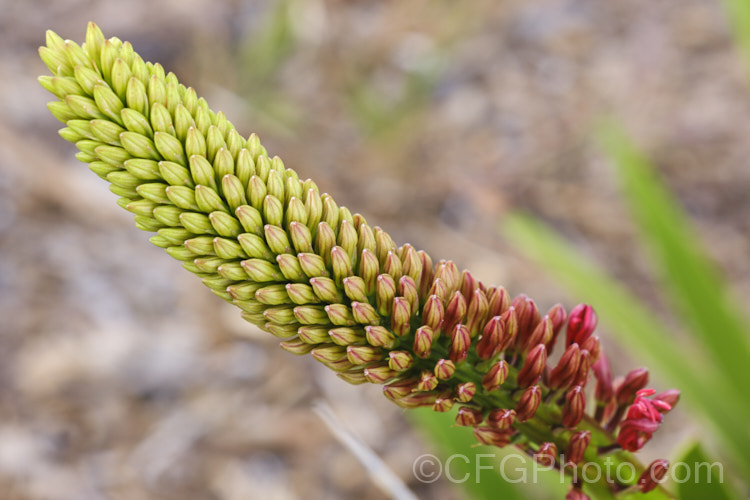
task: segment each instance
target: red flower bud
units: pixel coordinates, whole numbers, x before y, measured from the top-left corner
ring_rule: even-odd
[[[422,370],[418,384],[417,389],[420,391],[429,391],[434,390],[437,386],[439,382],[437,378],[434,373],[428,370]]]
[[[434,336],[433,330],[428,326],[422,326],[416,330],[413,349],[415,354],[420,358],[425,359],[429,357]]]
[[[563,354],[555,367],[551,372],[549,378],[549,384],[552,389],[557,389],[570,386],[577,376],[581,358],[578,344],[572,343]]]
[[[467,426],[476,427],[482,422],[483,418],[482,411],[464,406],[459,409],[456,418],[456,424],[460,426]]]
[[[398,372],[402,372],[408,370],[413,365],[414,361],[413,356],[409,352],[405,351],[389,351],[389,367],[393,370]]]
[[[396,381],[383,386],[383,392],[386,397],[391,400],[395,400],[400,399],[412,393],[417,387],[417,379],[412,378]]]
[[[393,307],[391,321],[392,330],[395,335],[400,337],[408,334],[410,330],[411,311],[409,302],[403,297],[395,297],[393,300]]]
[[[396,283],[392,276],[385,274],[381,274],[377,276],[376,283],[376,293],[375,295],[378,311],[381,315],[386,316],[391,314],[393,305],[393,300],[396,295]]]
[[[604,403],[608,403],[613,398],[614,394],[612,376],[608,358],[605,354],[601,354],[599,358],[593,366],[594,374],[597,381],[595,392],[595,396],[597,400]]]
[[[565,309],[561,304],[556,304],[546,314],[550,319],[552,323],[552,337],[546,344],[547,349],[550,354],[556,342],[556,340],[561,330],[565,323],[567,316]]]
[[[456,400],[460,402],[469,402],[474,396],[476,392],[476,388],[474,382],[468,382],[460,384],[456,387]]]
[[[639,368],[631,371],[627,374],[621,384],[617,387],[616,396],[618,404],[623,405],[631,403],[636,396],[636,392],[643,388],[647,385],[649,378],[649,373],[647,368]]]
[[[449,261],[441,260],[436,267],[435,278],[443,281],[447,289],[454,290],[458,287],[460,279],[460,273],[456,265],[453,261]]]
[[[516,408],[517,418],[518,422],[524,422],[533,417],[541,401],[541,390],[539,386],[535,385],[526,389],[522,395]]]
[[[410,276],[403,276],[399,279],[398,288],[398,293],[408,301],[410,305],[412,314],[415,314],[419,309],[419,298],[416,284]]]
[[[420,296],[425,296],[431,285],[434,277],[433,271],[434,267],[431,257],[424,251],[421,250],[417,252],[422,264],[422,270],[419,283]]]
[[[597,325],[598,319],[596,314],[591,306],[583,304],[578,304],[571,312],[568,320],[568,324],[566,334],[566,344],[577,343],[580,345],[593,333]]]
[[[671,410],[678,402],[680,398],[680,391],[676,389],[670,389],[654,396],[653,400],[658,400],[663,402],[669,405]],[[664,410],[660,412],[665,413],[670,410]]]
[[[593,364],[593,361],[590,354],[588,350],[581,349],[580,354],[580,362],[578,372],[574,378],[573,385],[584,385],[587,383],[590,370]]]
[[[522,351],[526,352],[530,349],[539,344],[543,344],[546,345],[551,339],[553,335],[553,328],[552,323],[549,317],[545,316],[536,326],[529,336],[526,339],[521,347]]]
[[[592,335],[587,339],[580,346],[582,350],[587,350],[590,354],[591,362],[594,364],[600,355],[601,349],[598,335]]]
[[[383,360],[383,353],[381,349],[373,346],[354,345],[350,345],[346,347],[347,356],[350,362],[355,365],[361,365]]]
[[[383,384],[399,375],[399,372],[392,370],[386,362],[366,367],[363,372],[365,377],[370,383]]]
[[[529,352],[524,364],[518,374],[518,379],[517,379],[519,387],[524,388],[536,383],[538,381],[542,374],[546,365],[546,349],[545,344],[541,343],[537,345]]]
[[[562,422],[564,426],[571,429],[576,427],[580,422],[583,416],[586,404],[585,395],[581,386],[575,386],[567,392],[564,406],[562,412]]]
[[[474,429],[474,434],[477,440],[482,444],[496,446],[501,448],[509,444],[512,434],[505,431],[502,431],[488,427],[481,427]]]
[[[451,340],[449,352],[449,358],[456,363],[465,360],[468,355],[468,350],[470,346],[471,340],[468,329],[462,324],[456,324],[451,333]]]
[[[446,412],[451,410],[454,404],[454,401],[451,393],[449,392],[446,394],[442,394],[437,397],[433,406],[433,410],[437,412]]]
[[[515,307],[511,306],[501,315],[504,326],[504,336],[506,340],[502,343],[505,345],[504,349],[516,341],[516,336],[517,338],[519,328],[518,317]]]
[[[472,337],[476,336],[481,331],[487,316],[489,307],[486,295],[482,290],[477,289],[470,295],[471,299],[469,304],[466,316],[466,324]]]
[[[503,314],[510,306],[510,297],[504,287],[496,287],[488,294],[489,300],[489,316],[495,316]]]
[[[443,325],[445,332],[451,332],[456,325],[463,322],[467,311],[467,303],[460,291],[455,291],[448,302],[445,309],[444,325]]]
[[[557,446],[552,442],[546,442],[541,445],[533,457],[540,465],[547,467],[552,467],[556,463],[558,451]]]
[[[479,281],[467,270],[462,271],[458,288],[465,297],[471,297],[475,290],[479,289]]]
[[[383,347],[388,349],[393,347],[395,343],[395,336],[388,330],[384,327],[380,326],[365,326],[365,332],[367,341],[370,345],[375,346]]]
[[[439,380],[449,380],[453,375],[455,373],[456,367],[453,361],[445,359],[441,359],[437,361],[434,370],[435,374]]]
[[[437,338],[443,322],[444,314],[444,308],[441,299],[436,295],[432,295],[428,297],[422,312],[422,319],[423,325],[428,326],[436,333],[435,337]]]
[[[501,360],[491,366],[487,373],[483,376],[482,383],[485,390],[489,391],[493,391],[499,388],[503,384],[507,377],[509,368],[507,364],[504,360]]]
[[[486,323],[481,337],[477,344],[476,351],[480,359],[486,360],[491,358],[498,354],[501,350],[504,334],[503,330],[504,326],[503,322],[499,316],[495,316]]]
[[[584,457],[586,449],[588,446],[591,439],[591,435],[590,431],[582,431],[572,435],[565,453],[566,464],[576,465],[582,461]]]
[[[393,402],[403,408],[409,409],[429,406],[433,406],[437,398],[437,397],[434,393],[424,392],[415,392]]]
[[[494,429],[503,430],[507,430],[511,428],[512,424],[516,417],[516,411],[512,409],[496,409],[491,411],[487,417],[487,424]]]
[[[642,493],[647,493],[655,489],[665,476],[669,467],[669,462],[663,459],[659,459],[651,463],[648,467],[641,475],[638,480],[638,485]]]
[[[581,490],[580,486],[574,485],[568,492],[566,495],[565,500],[590,500],[590,497]]]
[[[516,346],[521,347],[527,343],[529,337],[540,320],[540,315],[535,302],[524,294],[520,294],[512,300],[512,306],[515,308],[518,322],[518,331],[516,339]]]

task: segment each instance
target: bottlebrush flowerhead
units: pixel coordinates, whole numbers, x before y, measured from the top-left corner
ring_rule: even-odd
[[[338,205],[311,180],[303,180],[278,157],[270,155],[255,134],[243,138],[223,113],[210,110],[206,101],[159,65],[144,61],[127,41],[105,38],[97,26],[90,24],[82,47],[49,31],[39,54],[53,75],[39,77],[40,84],[57,98],[47,107],[65,126],[59,134],[79,147],[77,158],[110,184],[109,189],[119,197],[118,204],[135,215],[136,227],[155,234],[149,240],[202,279],[215,295],[239,308],[244,319],[282,340],[281,348],[298,355],[308,354],[349,383],[380,383],[387,398],[403,408],[430,407],[442,413],[457,405],[456,425],[476,427],[474,434],[480,443],[504,446],[511,442],[547,460],[557,458],[559,449],[578,464],[592,438],[598,447],[615,446],[612,435],[626,451],[641,448],[680,394],[668,391],[649,400],[650,392],[638,392],[647,382],[647,371],[633,371],[613,390],[608,363],[593,333],[598,319],[590,305],[577,305],[568,316],[558,303],[542,318],[534,300],[522,294],[512,298],[504,287],[488,286],[447,259],[436,262],[410,245],[397,246],[385,230],[370,226],[363,216]],[[583,392],[593,370],[597,378],[597,414],[587,418]],[[565,353],[551,370],[546,361],[567,318]],[[632,485],[612,484],[613,491]],[[601,413],[602,404],[613,410]]]

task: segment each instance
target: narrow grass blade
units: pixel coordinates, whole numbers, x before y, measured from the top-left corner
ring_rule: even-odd
[[[727,17],[732,27],[734,33],[735,43],[743,59],[749,76],[750,76],[750,3],[746,0],[724,0],[723,2],[727,15]]]
[[[672,466],[671,475],[675,480],[680,500],[702,500],[706,499],[719,500],[736,500],[740,498],[731,486],[721,463],[711,459],[699,443],[694,443],[678,458]]]
[[[734,386],[741,403],[750,411],[750,393],[747,389],[747,367],[750,360],[750,324],[736,305],[716,265],[707,257],[700,240],[690,222],[676,200],[657,177],[655,172],[644,155],[637,149],[619,126],[610,122],[600,129],[601,143],[616,165],[625,197],[643,240],[652,252],[657,268],[663,272],[664,287],[679,312],[679,318],[688,328],[705,352],[710,353],[713,362],[725,375],[725,383]]]

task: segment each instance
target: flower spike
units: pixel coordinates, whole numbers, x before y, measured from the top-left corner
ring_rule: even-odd
[[[135,215],[136,227],[155,234],[149,240],[198,276],[218,297],[238,307],[246,320],[280,339],[282,348],[296,355],[310,355],[350,384],[381,383],[385,397],[403,408],[429,407],[441,413],[458,406],[455,425],[472,427],[477,442],[501,447],[514,443],[545,464],[565,464],[567,474],[583,460],[604,460],[597,450],[624,448],[614,459],[637,463],[629,452],[642,448],[680,397],[676,389],[656,394],[646,389],[648,370],[632,370],[620,384],[613,384],[609,363],[596,335],[597,317],[592,307],[581,303],[567,314],[562,304],[555,305],[543,316],[534,300],[522,294],[512,298],[504,287],[487,285],[449,260],[434,262],[428,254],[407,244],[399,247],[383,229],[369,226],[364,217],[340,206],[311,180],[302,180],[277,157],[270,155],[255,133],[244,139],[223,114],[213,112],[206,102],[158,64],[145,63],[127,42],[105,38],[97,26],[90,22],[82,47],[49,31],[39,55],[52,74],[38,80],[56,99],[47,107],[65,126],[59,134],[79,148],[77,156],[119,196],[118,204]],[[637,483],[642,491],[649,491],[666,472],[666,462],[657,460]],[[584,391],[593,374],[596,378],[595,415],[587,416]],[[562,357],[551,367],[546,363],[567,323]],[[633,482],[604,484],[615,492],[637,486]],[[566,497],[588,498],[577,481]]]

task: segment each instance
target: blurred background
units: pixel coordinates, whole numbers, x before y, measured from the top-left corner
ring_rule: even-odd
[[[450,499],[481,495],[443,481],[423,485],[412,477],[412,460],[440,447],[413,429],[401,410],[385,400],[376,386],[350,387],[309,357],[296,358],[278,348],[276,340],[252,327],[140,233],[103,182],[73,157],[76,148],[56,136],[61,125],[47,111],[49,96],[35,80],[47,71],[36,54],[47,28],[81,43],[88,20],[97,22],[106,35],[130,41],[145,60],[159,62],[228,116],[242,134],[257,132],[269,151],[373,224],[385,227],[399,244],[409,242],[438,259],[451,258],[486,282],[504,284],[513,294],[526,292],[545,310],[558,301],[570,308],[586,293],[560,279],[517,232],[502,230],[508,215],[523,211],[549,226],[577,255],[594,264],[661,322],[653,337],[691,347],[697,356],[683,360],[695,373],[710,369],[666,293],[658,259],[650,258],[618,179],[617,156],[596,141],[604,117],[615,117],[651,162],[695,228],[695,245],[705,247],[729,293],[750,297],[750,140],[750,93],[747,70],[723,5],[707,0],[524,0],[458,2],[417,0],[398,2],[323,0],[242,1],[178,0],[82,1],[0,0],[0,382],[0,497],[4,499],[203,499],[386,498],[383,492],[310,407],[321,400],[421,498]],[[711,455],[726,461],[729,479],[745,469],[714,431],[702,406],[684,400],[641,454],[645,461],[668,456],[696,436]],[[600,332],[618,375],[646,363],[653,369],[651,386],[661,391],[678,384],[673,373],[633,354],[650,350],[641,336],[637,347],[604,315]],[[550,492],[536,488],[520,498],[549,498]]]

